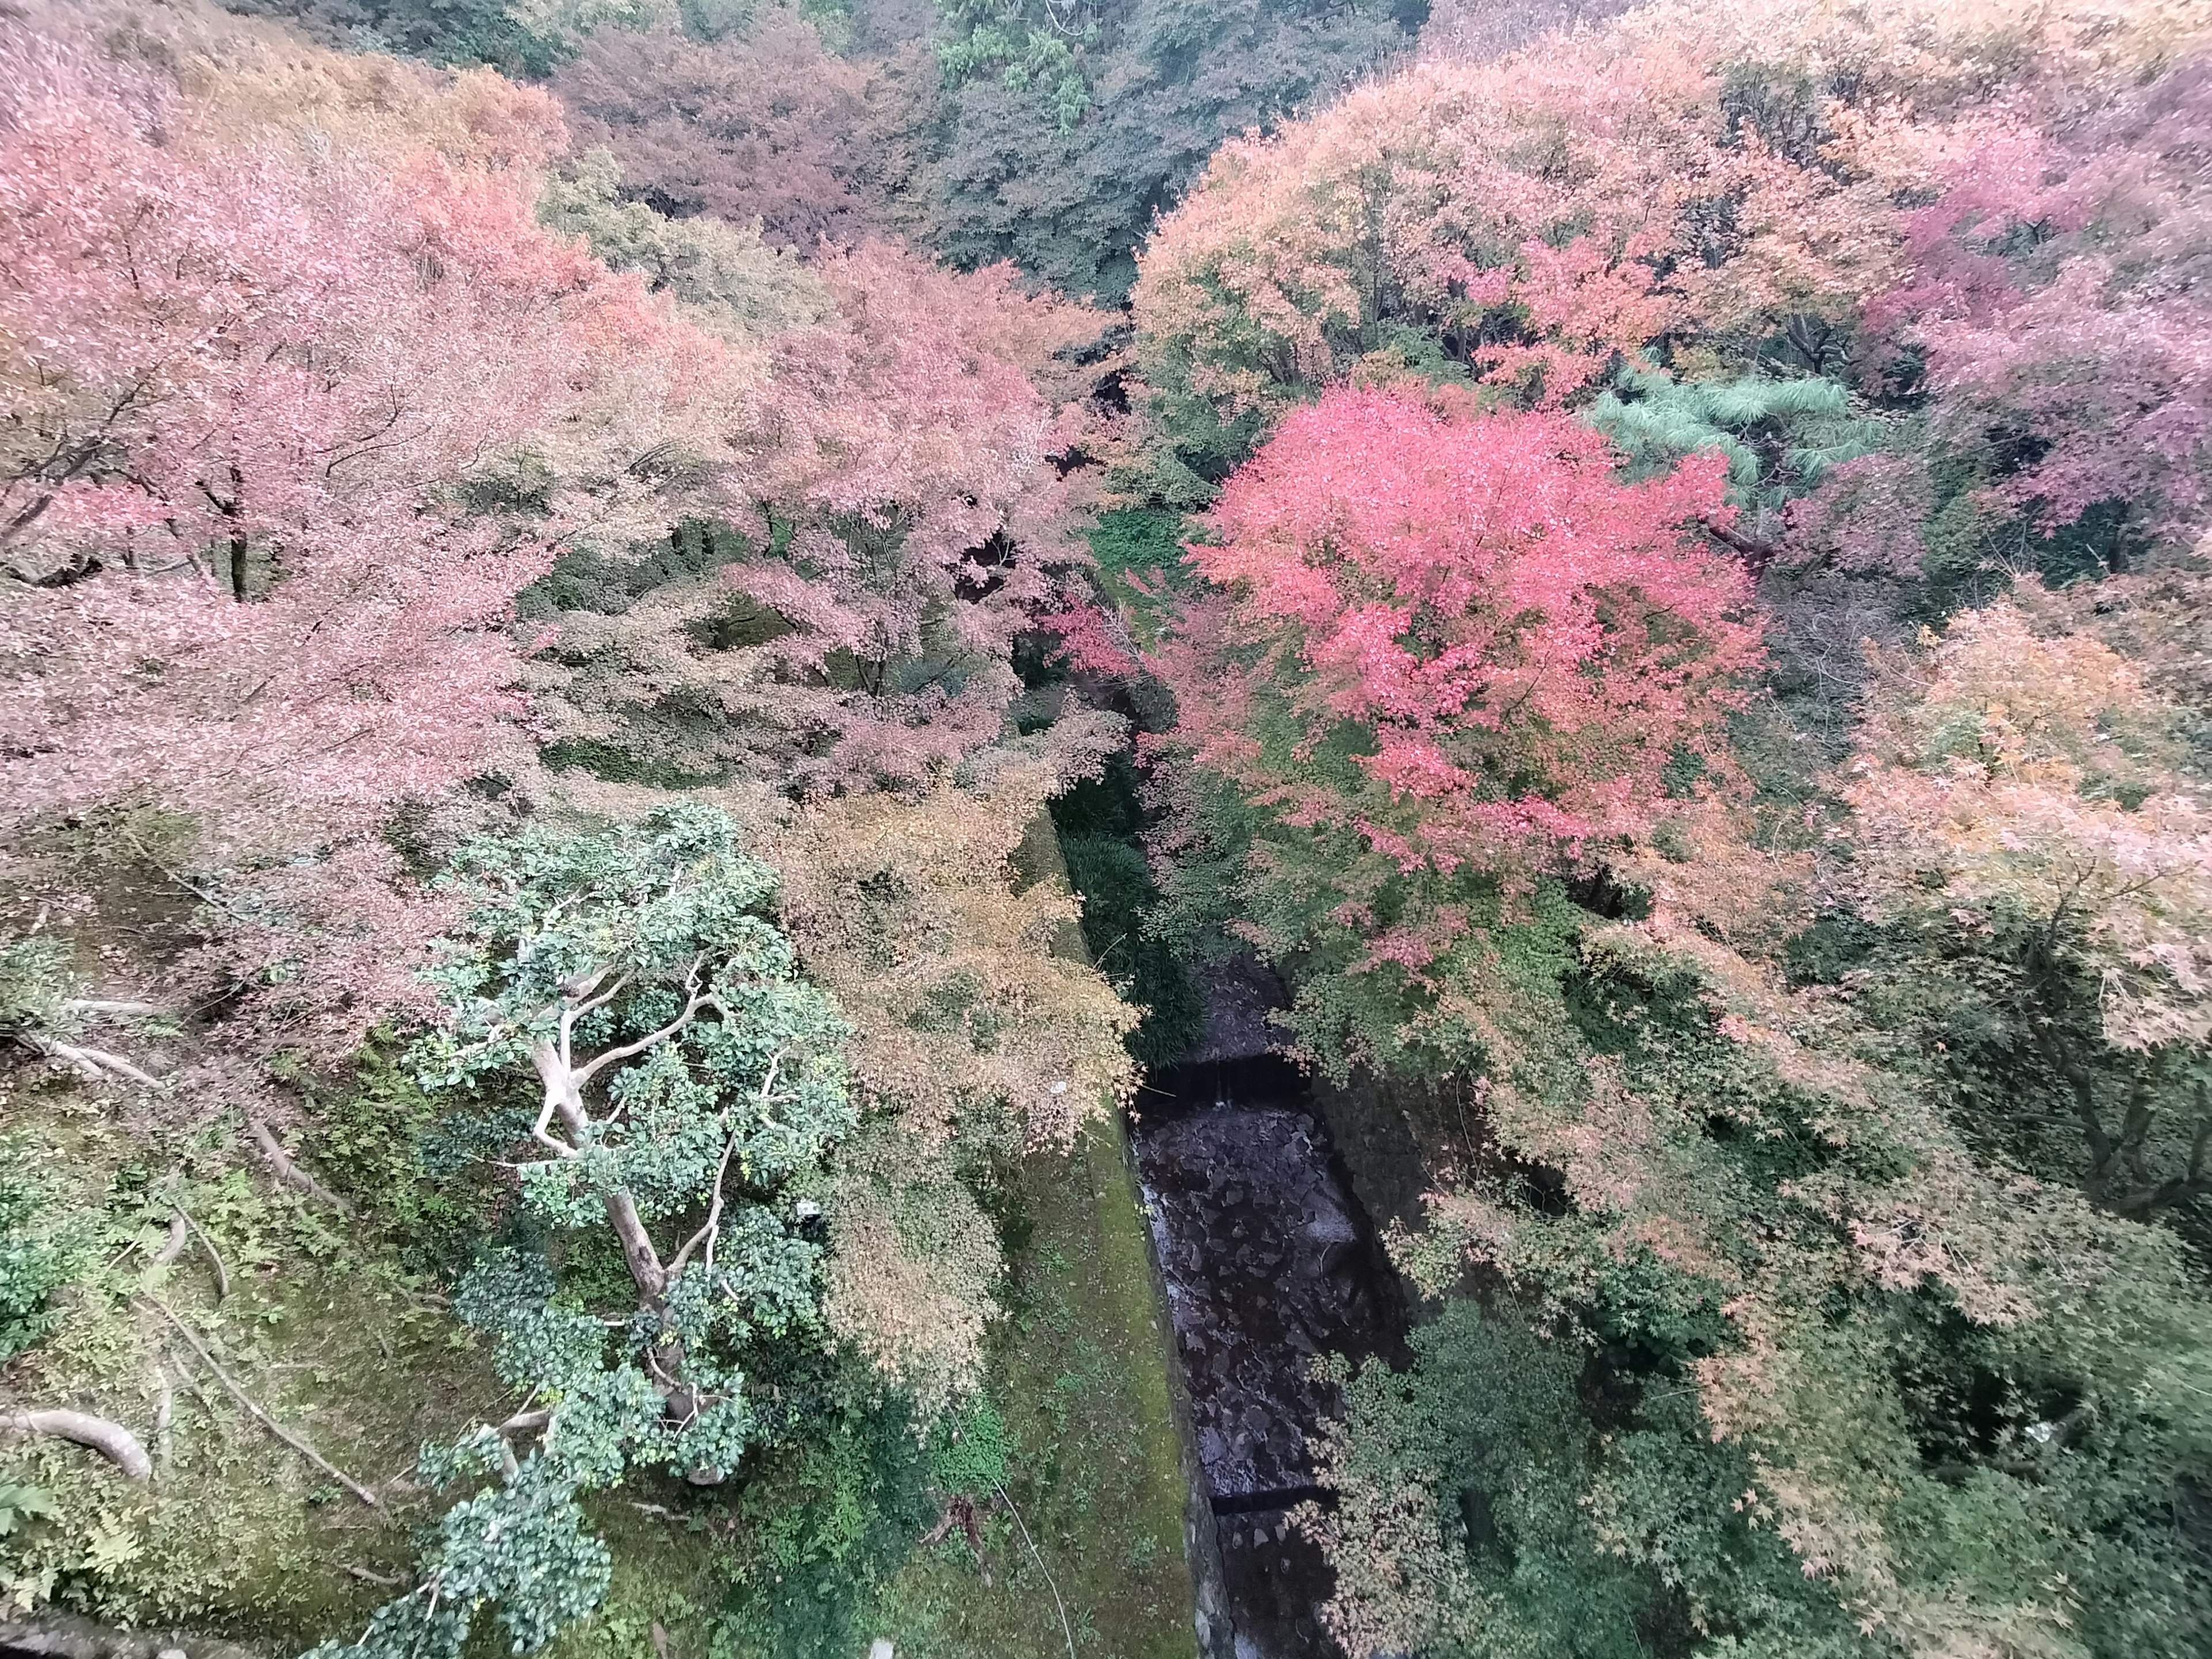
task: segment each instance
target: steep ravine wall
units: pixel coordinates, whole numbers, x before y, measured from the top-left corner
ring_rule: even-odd
[[[1233,1659],[1334,1659],[1321,1613],[1333,1581],[1326,1561],[1294,1524],[1301,1504],[1329,1499],[1315,1482],[1309,1437],[1340,1407],[1335,1388],[1311,1369],[1326,1354],[1401,1360],[1407,1304],[1347,1160],[1340,1156],[1304,1076],[1268,1048],[1281,1035],[1267,1017],[1283,1000],[1280,984],[1258,963],[1243,958],[1201,976],[1208,1018],[1192,1059],[1154,1073],[1145,1089],[1133,1146],[1176,1331],[1177,1372],[1196,1446],[1194,1485],[1218,1559]],[[1338,1103],[1368,1165],[1403,1164],[1398,1181],[1418,1199],[1418,1175],[1404,1149],[1366,1129],[1352,1099]]]
[[[1128,1286],[1132,1303],[1143,1302],[1172,1438],[1175,1480],[1181,1493],[1185,1559],[1190,1576],[1190,1621],[1200,1659],[1237,1659],[1226,1601],[1218,1534],[1206,1492],[1188,1389],[1176,1358],[1165,1282],[1132,1152],[1127,1125],[1116,1115],[1086,1136],[1083,1152],[1098,1195],[1097,1207],[1100,1224],[1129,1256]],[[1069,880],[1051,817],[1041,813],[1017,854],[1017,876],[1024,883],[1039,879]],[[1070,926],[1055,945],[1062,953],[1090,959],[1079,927]],[[1143,1425],[1143,1455],[1157,1464],[1164,1448],[1150,1424]]]

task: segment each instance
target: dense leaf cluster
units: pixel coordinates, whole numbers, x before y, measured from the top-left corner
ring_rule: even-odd
[[[490,1337],[495,1370],[526,1399],[544,1403],[538,1448],[519,1462],[497,1428],[424,1454],[425,1474],[441,1483],[504,1468],[504,1479],[446,1511],[415,1591],[381,1609],[350,1654],[459,1653],[478,1611],[493,1606],[519,1652],[536,1652],[599,1601],[609,1572],[605,1547],[585,1534],[576,1498],[655,1466],[719,1481],[785,1425],[757,1409],[748,1375],[755,1354],[820,1332],[821,1246],[808,1231],[830,1150],[854,1125],[841,1047],[846,1030],[830,1000],[799,977],[791,946],[761,913],[775,889],[773,872],[739,849],[728,817],[709,807],[664,808],[632,830],[562,835],[539,830],[465,844],[441,881],[463,908],[430,977],[448,1015],[415,1051],[426,1087],[459,1089],[518,1068],[537,1074],[546,1100],[519,1168],[521,1221],[547,1243],[484,1251],[454,1291],[456,1316]],[[557,1269],[546,1245],[574,1263],[588,1260],[601,1227],[623,1252],[625,1293],[611,1302],[590,1273]],[[677,1245],[655,1240],[672,1223]]]
[[[1239,0],[1229,5],[1196,5],[1183,0],[1118,0],[1092,10],[1071,39],[1048,27],[1059,9],[1039,3],[1008,28],[1000,7],[946,7],[948,88],[941,118],[941,198],[926,234],[946,256],[966,264],[1010,258],[1035,276],[1071,292],[1119,300],[1135,276],[1135,255],[1158,213],[1171,206],[1224,138],[1319,107],[1360,76],[1408,49],[1426,6],[1370,0],[1323,5],[1304,0]]]

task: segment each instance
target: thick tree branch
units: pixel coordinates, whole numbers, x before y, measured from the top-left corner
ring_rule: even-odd
[[[152,1478],[153,1465],[141,1443],[128,1430],[107,1419],[70,1410],[55,1409],[0,1413],[0,1433],[43,1435],[65,1439],[100,1453],[131,1480],[144,1481]]]
[[[562,996],[571,1006],[562,1007],[558,1018],[558,1054],[563,1068],[573,1067],[573,1033],[577,1020],[611,1002],[629,984],[629,975],[618,975],[604,991],[593,992],[612,969],[603,968],[586,975],[578,976],[562,986]]]
[[[542,1039],[532,1045],[532,1060],[544,1085],[541,1109],[532,1129],[532,1138],[564,1160],[581,1158],[581,1146],[563,1142],[550,1135],[550,1126],[556,1114],[579,1142],[586,1137],[589,1126],[578,1097],[574,1097],[575,1080],[562,1049],[565,1044]]]
[[[664,1026],[645,1036],[600,1054],[574,1072],[578,1087],[586,1084],[607,1066],[648,1050],[685,1029],[695,1019],[701,1010],[714,1001],[714,994],[693,989],[684,1009]],[[697,974],[704,957],[696,959],[687,978],[687,986],[696,986]]]
[[[39,1054],[70,1066],[91,1082],[120,1080],[157,1091],[163,1086],[157,1079],[123,1057],[99,1048],[75,1045],[38,1033],[20,1033],[17,1039]]]
[[[2069,1085],[2075,1101],[2076,1115],[2090,1148],[2091,1168],[2084,1184],[2094,1198],[2101,1193],[2116,1155],[2116,1146],[2104,1124],[2096,1102],[2094,1083],[2086,1068],[2070,1054],[2047,1026],[2038,1033],[2038,1042],[2050,1063]]]
[[[1717,542],[1744,557],[1754,569],[1761,568],[1771,558],[1777,548],[1771,544],[1744,537],[1731,530],[1707,520],[1698,526]]]
[[[249,1129],[264,1158],[279,1179],[297,1189],[344,1212],[350,1213],[350,1206],[295,1162],[285,1152],[264,1119],[253,1115],[247,1119]]]

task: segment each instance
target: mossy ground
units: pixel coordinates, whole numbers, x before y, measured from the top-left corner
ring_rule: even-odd
[[[1147,1227],[1118,1119],[1096,1123],[1066,1157],[1029,1159],[1014,1184],[1007,1236],[1012,1270],[1007,1315],[992,1346],[989,1393],[1006,1426],[1006,1492],[1020,1518],[1001,1506],[985,1511],[981,1560],[957,1531],[909,1562],[885,1595],[879,1632],[913,1659],[996,1659],[1065,1652],[1071,1641],[1079,1659],[1187,1659],[1195,1652],[1194,1584],[1184,1552],[1183,1515],[1188,1496],[1170,1388],[1170,1339],[1150,1260]],[[1015,857],[1021,880],[1068,880],[1053,820],[1041,814]],[[1082,935],[1072,927],[1057,949],[1087,955]]]
[[[350,1635],[410,1569],[413,1527],[435,1512],[438,1500],[406,1480],[421,1443],[506,1410],[499,1388],[430,1284],[341,1217],[273,1189],[219,1130],[149,1139],[114,1125],[106,1105],[66,1085],[25,1085],[18,1072],[0,1112],[10,1133],[36,1146],[50,1212],[81,1263],[48,1336],[10,1364],[0,1379],[0,1404],[75,1407],[111,1417],[135,1432],[157,1462],[155,1480],[136,1486],[88,1452],[52,1439],[0,1442],[0,1480],[45,1492],[55,1513],[9,1539],[0,1592],[125,1624],[184,1623],[288,1655],[329,1635]],[[164,1306],[180,1317],[252,1399],[382,1501],[366,1506],[250,1418],[161,1313]],[[219,1299],[215,1269],[197,1244],[171,1267],[149,1266],[168,1206],[183,1201],[223,1260],[230,1290]],[[171,1392],[168,1429],[156,1422],[164,1377]]]
[[[1194,1595],[1182,1546],[1185,1487],[1169,1391],[1165,1328],[1152,1287],[1144,1223],[1115,1126],[1101,1126],[1064,1158],[1036,1158],[1022,1172],[1009,1215],[1012,1265],[1008,1313],[992,1344],[988,1395],[1006,1426],[1006,1493],[1019,1513],[987,1498],[977,1505],[981,1556],[957,1527],[934,1545],[920,1545],[926,1525],[909,1528],[888,1559],[848,1540],[847,1564],[794,1559],[793,1584],[805,1576],[854,1605],[813,1624],[790,1601],[771,1610],[769,1575],[781,1552],[800,1558],[838,1531],[818,1523],[805,1540],[773,1539],[762,1516],[836,1506],[840,1485],[817,1464],[788,1463],[757,1474],[750,1501],[733,1507],[673,1485],[633,1484],[593,1501],[593,1521],[614,1549],[615,1578],[603,1611],[558,1644],[556,1659],[691,1659],[739,1651],[864,1655],[872,1638],[890,1638],[901,1659],[1050,1659],[1073,1643],[1079,1659],[1190,1659]],[[873,1589],[852,1579],[880,1567]]]
[[[1186,1487],[1169,1391],[1164,1317],[1154,1293],[1143,1219],[1115,1126],[1101,1126],[1064,1161],[1033,1160],[1020,1191],[1035,1230],[1016,1261],[1010,1316],[994,1354],[991,1395],[1006,1420],[1009,1446],[1007,1490],[1037,1550],[1032,1555],[1011,1514],[988,1516],[981,1563],[957,1532],[908,1563],[885,1595],[879,1632],[915,1659],[1060,1654],[1067,1645],[1052,1592],[1056,1584],[1081,1659],[1187,1659],[1194,1651],[1193,1586],[1182,1546]]]
[[[173,1395],[165,1459],[154,1483],[136,1487],[89,1452],[52,1440],[0,1441],[0,1480],[50,1494],[58,1512],[15,1533],[0,1555],[0,1599],[25,1591],[110,1623],[192,1626],[283,1659],[327,1638],[351,1638],[410,1573],[417,1529],[444,1506],[409,1479],[420,1446],[505,1416],[514,1404],[440,1293],[491,1201],[469,1176],[425,1170],[418,1152],[434,1112],[398,1071],[371,1052],[343,1087],[305,1091],[315,1127],[300,1153],[351,1206],[343,1216],[275,1185],[233,1113],[175,1096],[134,1104],[88,1092],[13,1054],[0,1058],[0,1133],[34,1151],[52,1224],[69,1234],[77,1262],[50,1334],[0,1370],[0,1405],[79,1407],[118,1419],[161,1455],[155,1414],[165,1368]],[[921,1547],[943,1504],[924,1450],[897,1413],[849,1409],[841,1428],[720,1489],[636,1478],[588,1506],[615,1562],[605,1607],[555,1646],[554,1659],[744,1659],[862,1654],[878,1635],[914,1659],[1029,1659],[1075,1650],[1080,1659],[1188,1659],[1194,1597],[1182,1541],[1185,1490],[1169,1392],[1169,1345],[1118,1127],[1103,1124],[1066,1156],[1038,1155],[1017,1170],[1006,1203],[1009,1306],[991,1341],[988,1395],[1005,1428],[1005,1497],[979,1493],[980,1559],[960,1530]],[[251,1396],[383,1500],[364,1506],[251,1419],[167,1327],[149,1296],[179,1313]],[[149,1271],[169,1210],[182,1201],[223,1256],[232,1287],[221,1299],[203,1253]],[[1026,876],[1065,878],[1049,823],[1042,818],[1019,860]],[[489,1620],[470,1654],[506,1650]]]

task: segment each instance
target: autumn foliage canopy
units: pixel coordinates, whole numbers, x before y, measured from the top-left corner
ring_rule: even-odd
[[[1287,993],[1269,1029],[1395,1160],[1384,1244],[1425,1304],[1404,1363],[1336,1367],[1346,1408],[1313,1442],[1333,1638],[1362,1659],[1789,1654],[1791,1659],[2194,1659],[2211,1649],[2212,871],[2212,0],[1670,0],[1485,11],[1609,17],[1500,58],[1452,6],[1389,74],[1353,74],[1409,38],[1419,6],[1131,0],[1054,45],[1061,7],[943,5],[872,64],[856,45],[900,7],[386,3],[417,40],[543,27],[548,86],[317,47],[183,4],[30,0],[0,20],[0,968],[87,956],[124,871],[191,924],[143,973],[200,1057],[188,1088],[125,1067],[201,1145],[307,1119],[376,1030],[456,1060],[427,1087],[544,1085],[535,1141],[471,1154],[501,1222],[534,1206],[555,1245],[491,1252],[457,1300],[527,1408],[459,1443],[469,1480],[419,1577],[348,1654],[382,1659],[434,1613],[449,1654],[495,1602],[526,1647],[590,1612],[610,1581],[574,1497],[651,1462],[749,1482],[767,1445],[849,1474],[854,1424],[896,1397],[901,1457],[998,1380],[992,1332],[1030,1226],[1012,1173],[1139,1096],[1143,981],[1105,963],[1215,965]],[[687,933],[548,966],[565,928],[625,929],[698,896],[759,947],[756,961]],[[1048,830],[1139,727],[1086,841],[1090,903],[1051,880]],[[52,1021],[148,1006],[53,981],[0,1037],[53,1061]],[[627,1249],[622,1321],[577,1313],[594,1225]],[[788,1100],[802,1059],[820,1109],[781,1164],[747,1139]],[[520,1566],[511,1515],[556,1520],[567,1567]],[[74,1544],[43,1581],[102,1607],[108,1583]],[[495,1054],[461,961],[511,986]],[[574,1365],[524,1364],[544,1318],[566,1322]],[[1040,284],[1123,291],[1129,324]],[[772,983],[783,1013],[756,1020],[731,999]],[[618,1322],[660,1335],[602,1366]]]
[[[1443,416],[1406,394],[1343,390],[1294,415],[1225,489],[1191,556],[1195,568],[1228,596],[1218,625],[1219,679],[1206,688],[1178,676],[1188,658],[1168,659],[1200,756],[1308,824],[1348,815],[1367,837],[1400,858],[1451,868],[1548,860],[1598,836],[1623,834],[1647,820],[1669,766],[1689,756],[1718,760],[1721,715],[1741,699],[1737,679],[1759,661],[1759,635],[1741,568],[1695,537],[1699,521],[1727,519],[1719,465],[1703,459],[1658,481],[1620,483],[1607,441],[1585,426],[1550,415]],[[1345,748],[1370,787],[1348,801],[1308,785],[1304,758],[1325,745]],[[1288,748],[1255,744],[1255,699],[1278,704]]]
[[[720,356],[647,302],[639,287],[537,228],[526,173],[456,165],[439,153],[303,155],[273,133],[240,149],[192,141],[192,112],[158,84],[60,46],[17,42],[0,112],[0,332],[9,342],[5,550],[22,588],[0,618],[0,652],[11,679],[0,811],[10,817],[118,803],[197,814],[212,868],[262,872],[272,890],[256,920],[319,933],[358,982],[315,992],[319,1006],[409,998],[406,969],[370,940],[404,913],[377,831],[398,801],[434,799],[484,765],[501,725],[520,715],[507,624],[514,592],[545,569],[560,529],[605,517],[623,461],[652,443],[656,413],[714,377]],[[518,526],[468,508],[467,483],[524,443],[587,424],[589,411],[630,402],[645,417],[623,434],[569,440],[578,483],[547,522]]]

